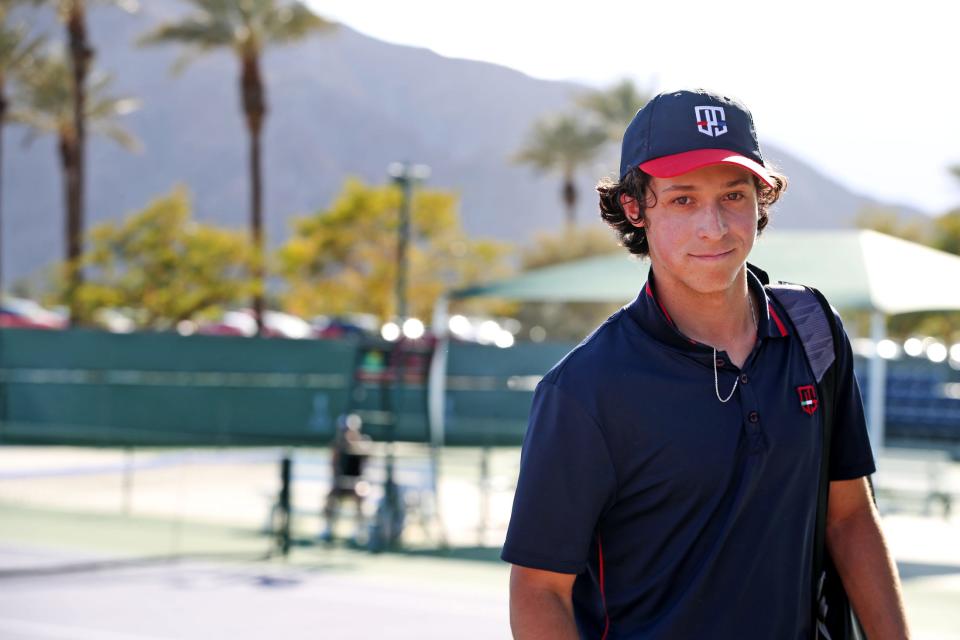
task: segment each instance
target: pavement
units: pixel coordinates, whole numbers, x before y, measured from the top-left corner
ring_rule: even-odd
[[[72,639],[135,640],[293,638],[461,638],[465,640],[509,638],[507,587],[509,568],[496,558],[504,534],[517,462],[516,451],[496,451],[487,461],[488,476],[481,473],[480,450],[445,451],[439,505],[451,551],[438,551],[436,521],[412,509],[407,552],[373,554],[341,544],[317,544],[319,505],[328,482],[326,451],[297,451],[294,471],[295,542],[288,558],[271,555],[275,544],[264,528],[277,486],[277,449],[222,452],[144,451],[131,455],[121,451],[0,447],[0,637],[5,640]],[[882,500],[883,526],[903,579],[905,600],[915,640],[960,640],[960,516],[945,516],[925,502]],[[423,463],[413,455],[400,457],[398,475],[414,498],[428,483],[423,476]],[[338,531],[345,536],[352,534],[353,521],[345,516]],[[434,514],[424,502],[418,511]]]

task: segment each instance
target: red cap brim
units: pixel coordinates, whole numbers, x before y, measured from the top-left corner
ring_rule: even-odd
[[[725,149],[700,149],[657,158],[638,165],[640,169],[651,176],[662,178],[668,178],[678,176],[703,167],[715,164],[732,164],[744,167],[750,171],[770,187],[775,187],[774,182],[768,170],[762,165],[747,157]]]

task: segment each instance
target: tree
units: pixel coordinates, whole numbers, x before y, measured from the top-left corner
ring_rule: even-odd
[[[934,220],[934,246],[941,250],[960,255],[960,207],[951,210],[943,214]],[[954,165],[949,168],[952,175],[960,182],[960,165]]]
[[[608,140],[619,143],[626,127],[637,113],[649,100],[650,96],[646,91],[639,90],[631,80],[625,79],[609,88],[591,91],[580,96],[577,101],[580,106],[596,116],[607,132]]]
[[[571,261],[618,252],[624,252],[624,260],[628,259],[623,248],[619,246],[612,230],[597,227],[574,230],[565,229],[556,233],[542,233],[537,235],[533,243],[521,251],[521,264],[524,270],[536,269]],[[619,305],[605,303],[531,302],[521,304],[515,314],[516,318],[526,327],[540,326],[551,339],[580,340],[616,310]]]
[[[78,164],[83,156],[78,149],[80,137],[73,112],[75,102],[70,77],[72,73],[62,56],[35,57],[32,66],[22,74],[20,107],[11,112],[9,119],[28,128],[27,143],[40,135],[49,134],[57,136],[61,167],[64,176],[66,264],[70,266],[70,287],[79,287],[82,282],[82,267],[78,260],[82,252],[83,220],[77,199],[82,196],[78,186]],[[82,119],[92,133],[108,137],[129,150],[138,150],[139,142],[118,124],[118,118],[138,108],[138,101],[127,97],[116,97],[110,94],[111,76],[95,72],[88,77],[88,85],[85,90],[85,113]],[[80,310],[71,308],[71,322],[82,321],[84,316],[76,314]]]
[[[559,115],[545,118],[537,121],[526,143],[513,159],[517,162],[530,164],[540,171],[551,171],[559,173],[562,179],[562,197],[566,211],[565,220],[568,228],[574,228],[577,197],[575,182],[575,174],[580,167],[593,161],[599,153],[607,138],[605,130],[595,125],[587,123],[574,115]]]
[[[557,233],[541,233],[537,235],[533,244],[523,250],[520,261],[524,270],[533,269],[594,256],[602,255],[625,250],[619,246],[611,230],[600,228],[588,228],[575,231],[565,229]]]
[[[266,46],[295,42],[313,33],[331,29],[334,24],[316,15],[301,2],[283,3],[278,0],[184,0],[195,8],[192,13],[175,22],[160,25],[141,39],[142,44],[180,43],[188,49],[174,68],[180,69],[197,56],[216,49],[227,48],[234,51],[240,61],[240,85],[241,103],[250,143],[250,216],[251,234],[256,250],[263,252],[262,210],[263,190],[261,162],[261,135],[267,112],[266,94],[260,67],[261,54]],[[258,270],[253,277],[258,284],[253,303],[258,330],[262,332],[263,294],[263,272]]]
[[[56,296],[59,302],[81,309],[85,317],[91,317],[96,310],[105,307],[134,309],[136,324],[142,328],[167,329],[181,321],[218,312],[222,307],[237,304],[249,296],[254,285],[248,276],[256,255],[245,234],[192,221],[191,205],[186,190],[178,188],[120,222],[104,222],[90,231],[89,249],[81,258],[89,276],[79,288],[61,287]]]
[[[330,207],[296,221],[293,235],[278,253],[279,271],[286,278],[288,287],[284,299],[287,311],[302,316],[356,312],[374,313],[384,321],[396,315],[395,298],[397,235],[402,194],[395,186],[370,186],[350,179]],[[444,191],[420,189],[415,194],[411,210],[411,240],[408,251],[410,263],[410,310],[415,317],[428,318],[439,295],[446,290],[472,284],[509,273],[503,259],[508,250],[506,245],[492,241],[468,239],[461,228],[454,195]]]
[[[131,12],[137,10],[136,0],[13,0],[21,4],[29,3],[38,6],[52,6],[66,30],[69,59],[69,72],[62,77],[70,102],[70,144],[66,146],[61,145],[61,154],[69,154],[68,158],[63,159],[66,194],[67,226],[68,237],[66,243],[69,260],[75,261],[81,253],[85,224],[85,183],[87,126],[86,121],[92,111],[88,106],[88,91],[92,90],[91,76],[95,52],[88,38],[87,25],[87,6],[94,3],[114,5]],[[73,272],[74,286],[78,286],[82,281],[82,270]]]
[[[929,221],[919,217],[912,220],[904,220],[901,215],[896,209],[880,206],[866,206],[857,213],[854,223],[857,228],[868,229],[914,242],[925,244],[930,244],[932,231]]]
[[[877,207],[863,210],[857,215],[856,223],[858,227],[871,229],[930,246],[960,256],[960,208],[956,208],[931,219],[920,218],[907,222],[903,221],[896,211]],[[960,335],[960,312],[918,312],[898,315],[891,318],[889,324],[890,335],[937,335],[955,339]],[[948,168],[953,175],[960,179],[960,165]]]
[[[39,37],[31,37],[25,24],[21,23],[14,24],[10,15],[10,7],[3,4],[0,8],[0,186],[2,186],[3,130],[8,118],[8,112],[10,108],[10,97],[8,93],[8,80],[21,75],[41,46],[43,40]],[[3,239],[2,232],[2,215],[0,215],[0,256],[2,256]],[[0,291],[3,291],[2,268],[2,260],[0,260]],[[0,190],[0,205],[2,205],[2,190]]]

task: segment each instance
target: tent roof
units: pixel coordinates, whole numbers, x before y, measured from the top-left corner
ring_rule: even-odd
[[[750,262],[767,271],[772,281],[780,280],[807,284],[819,288],[837,308],[877,310],[889,314],[934,310],[960,310],[960,257],[873,231],[769,231],[759,238],[750,256]],[[450,298],[487,297],[526,301],[625,302],[633,298],[646,278],[649,264],[623,252],[579,260],[525,272],[515,277],[453,292]]]

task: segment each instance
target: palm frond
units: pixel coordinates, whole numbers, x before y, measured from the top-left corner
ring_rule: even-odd
[[[71,71],[63,56],[58,54],[45,54],[32,58],[31,62],[18,70],[16,100],[26,108],[37,113],[43,113],[58,120],[71,118],[71,114],[73,97]]]
[[[12,27],[0,24],[0,74],[15,74],[25,65],[39,53],[45,42],[43,36],[31,36],[25,24],[19,24]]]
[[[622,134],[624,129],[640,108],[644,106],[650,97],[649,92],[637,88],[633,81],[625,79],[608,89],[591,91],[580,96],[577,101],[580,106],[595,114],[607,131],[612,140],[618,140]]]
[[[513,158],[515,162],[530,164],[541,171],[556,170],[565,171],[571,167],[589,162],[595,157],[606,140],[605,131],[572,115],[551,116],[537,121],[525,145]]]
[[[20,108],[14,108],[7,114],[7,120],[12,123],[20,125],[24,128],[24,136],[21,143],[24,148],[31,146],[39,137],[46,135],[55,135],[59,133],[60,122],[46,114],[36,112]]]
[[[38,57],[23,73],[14,96],[14,108],[10,120],[26,127],[30,132],[30,139],[46,134],[73,135],[73,97],[71,72],[68,64],[62,56]],[[140,144],[130,135],[124,132],[116,121],[120,117],[139,108],[139,101],[130,97],[119,97],[111,94],[112,76],[99,72],[90,73],[87,89],[86,120],[91,131],[110,137],[126,147],[134,149]]]
[[[9,121],[41,134],[57,133],[59,123],[47,114],[26,109],[18,108],[10,111],[8,118]]]
[[[213,19],[207,16],[193,16],[176,23],[163,24],[138,39],[138,45],[153,45],[173,42],[191,45],[203,50],[232,45],[236,38],[235,28],[228,21],[221,19]]]
[[[152,45],[175,42],[191,46],[195,52],[204,52],[214,48],[227,47],[234,49],[240,56],[256,56],[267,44],[292,42],[302,39],[312,33],[331,29],[335,24],[319,17],[300,1],[277,5],[277,0],[189,0],[196,10],[181,21],[161,25],[143,36],[137,42],[142,45]],[[186,64],[182,62],[178,66],[181,70]],[[187,61],[193,60],[194,54]]]
[[[131,133],[117,124],[108,122],[106,123],[93,123],[91,127],[92,132],[108,138],[112,140],[125,149],[132,152],[138,153],[143,150],[143,146],[140,140]]]
[[[316,14],[301,2],[295,2],[290,5],[277,8],[264,14],[263,21],[264,40],[273,43],[294,42],[302,39],[315,32],[329,31],[335,28],[336,24],[321,17]]]

